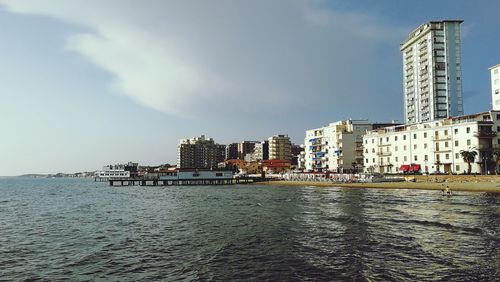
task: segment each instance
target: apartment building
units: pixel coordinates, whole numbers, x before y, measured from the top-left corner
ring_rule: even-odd
[[[403,57],[403,69],[405,120],[406,125],[432,121],[450,117],[463,115],[462,81],[461,68],[461,52],[460,25],[463,20],[445,20],[443,21],[431,21],[423,24],[413,31],[401,45],[400,49]]]
[[[360,170],[363,166],[363,136],[366,131],[383,126],[387,126],[391,124],[373,124],[366,120],[353,120],[352,119],[335,122],[323,127],[307,130],[304,142],[305,151],[304,156],[304,166],[307,171],[326,171],[341,172],[349,170]]]
[[[489,69],[491,73],[491,77],[492,103],[492,109],[496,111],[500,111],[500,64],[497,65],[490,68]]]
[[[226,146],[218,144],[211,138],[206,138],[203,134],[202,136],[186,139],[181,139],[178,146],[178,151],[177,164],[178,168],[200,168],[216,169],[218,164],[219,163],[224,161],[226,157]]]
[[[291,144],[292,146],[290,139],[288,135],[275,135],[273,136],[268,138],[269,148],[269,160],[291,160]]]
[[[453,117],[436,121],[416,124],[392,126],[370,131],[363,137],[364,152],[364,166],[365,172],[371,172],[388,173],[417,171],[422,172],[462,173],[468,170],[468,165],[463,159],[460,152],[473,150],[478,153],[472,165],[472,173],[482,173],[494,171],[491,154],[493,146],[500,146],[500,140],[497,134],[500,129],[500,111],[492,111],[475,114]]]

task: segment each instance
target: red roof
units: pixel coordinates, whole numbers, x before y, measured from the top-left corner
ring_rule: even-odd
[[[269,167],[290,167],[291,163],[291,161],[287,160],[263,160],[262,162],[262,166]]]

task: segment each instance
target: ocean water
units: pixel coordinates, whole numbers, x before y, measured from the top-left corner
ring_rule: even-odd
[[[83,179],[50,179],[0,178],[0,280],[48,280],[175,281],[238,280],[305,281],[427,281],[499,281],[500,212],[498,196],[484,193],[457,193],[451,197],[442,196],[438,191],[354,189],[244,185],[226,186],[154,187],[113,187]]]

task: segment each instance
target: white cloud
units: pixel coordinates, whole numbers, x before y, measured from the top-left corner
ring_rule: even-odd
[[[114,79],[109,85],[115,90],[150,108],[179,116],[192,116],[215,115],[231,105],[241,105],[244,113],[254,114],[258,111],[285,111],[292,107],[313,107],[319,101],[323,103],[337,99],[349,100],[359,98],[374,91],[370,85],[372,68],[369,64],[378,60],[373,55],[380,42],[400,38],[402,30],[385,24],[378,18],[361,14],[334,11],[323,9],[318,5],[300,1],[277,2],[271,1],[120,1],[116,0],[98,1],[60,1],[56,3],[46,0],[0,0],[4,4],[14,12],[47,16],[84,27],[87,31],[68,38],[67,49],[80,53],[98,66],[113,74]],[[366,78],[366,85],[356,84],[360,76]]]

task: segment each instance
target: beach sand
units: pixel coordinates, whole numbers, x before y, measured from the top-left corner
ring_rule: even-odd
[[[455,181],[455,179],[451,180],[435,181],[423,181],[418,179],[421,177],[417,177],[415,182],[394,182],[372,183],[335,183],[319,182],[297,181],[278,181],[260,182],[257,184],[272,185],[305,186],[332,187],[368,188],[387,189],[409,189],[432,190],[442,190],[447,187],[453,191],[482,192],[500,194],[500,177],[486,181],[479,178],[476,180],[469,180]]]

